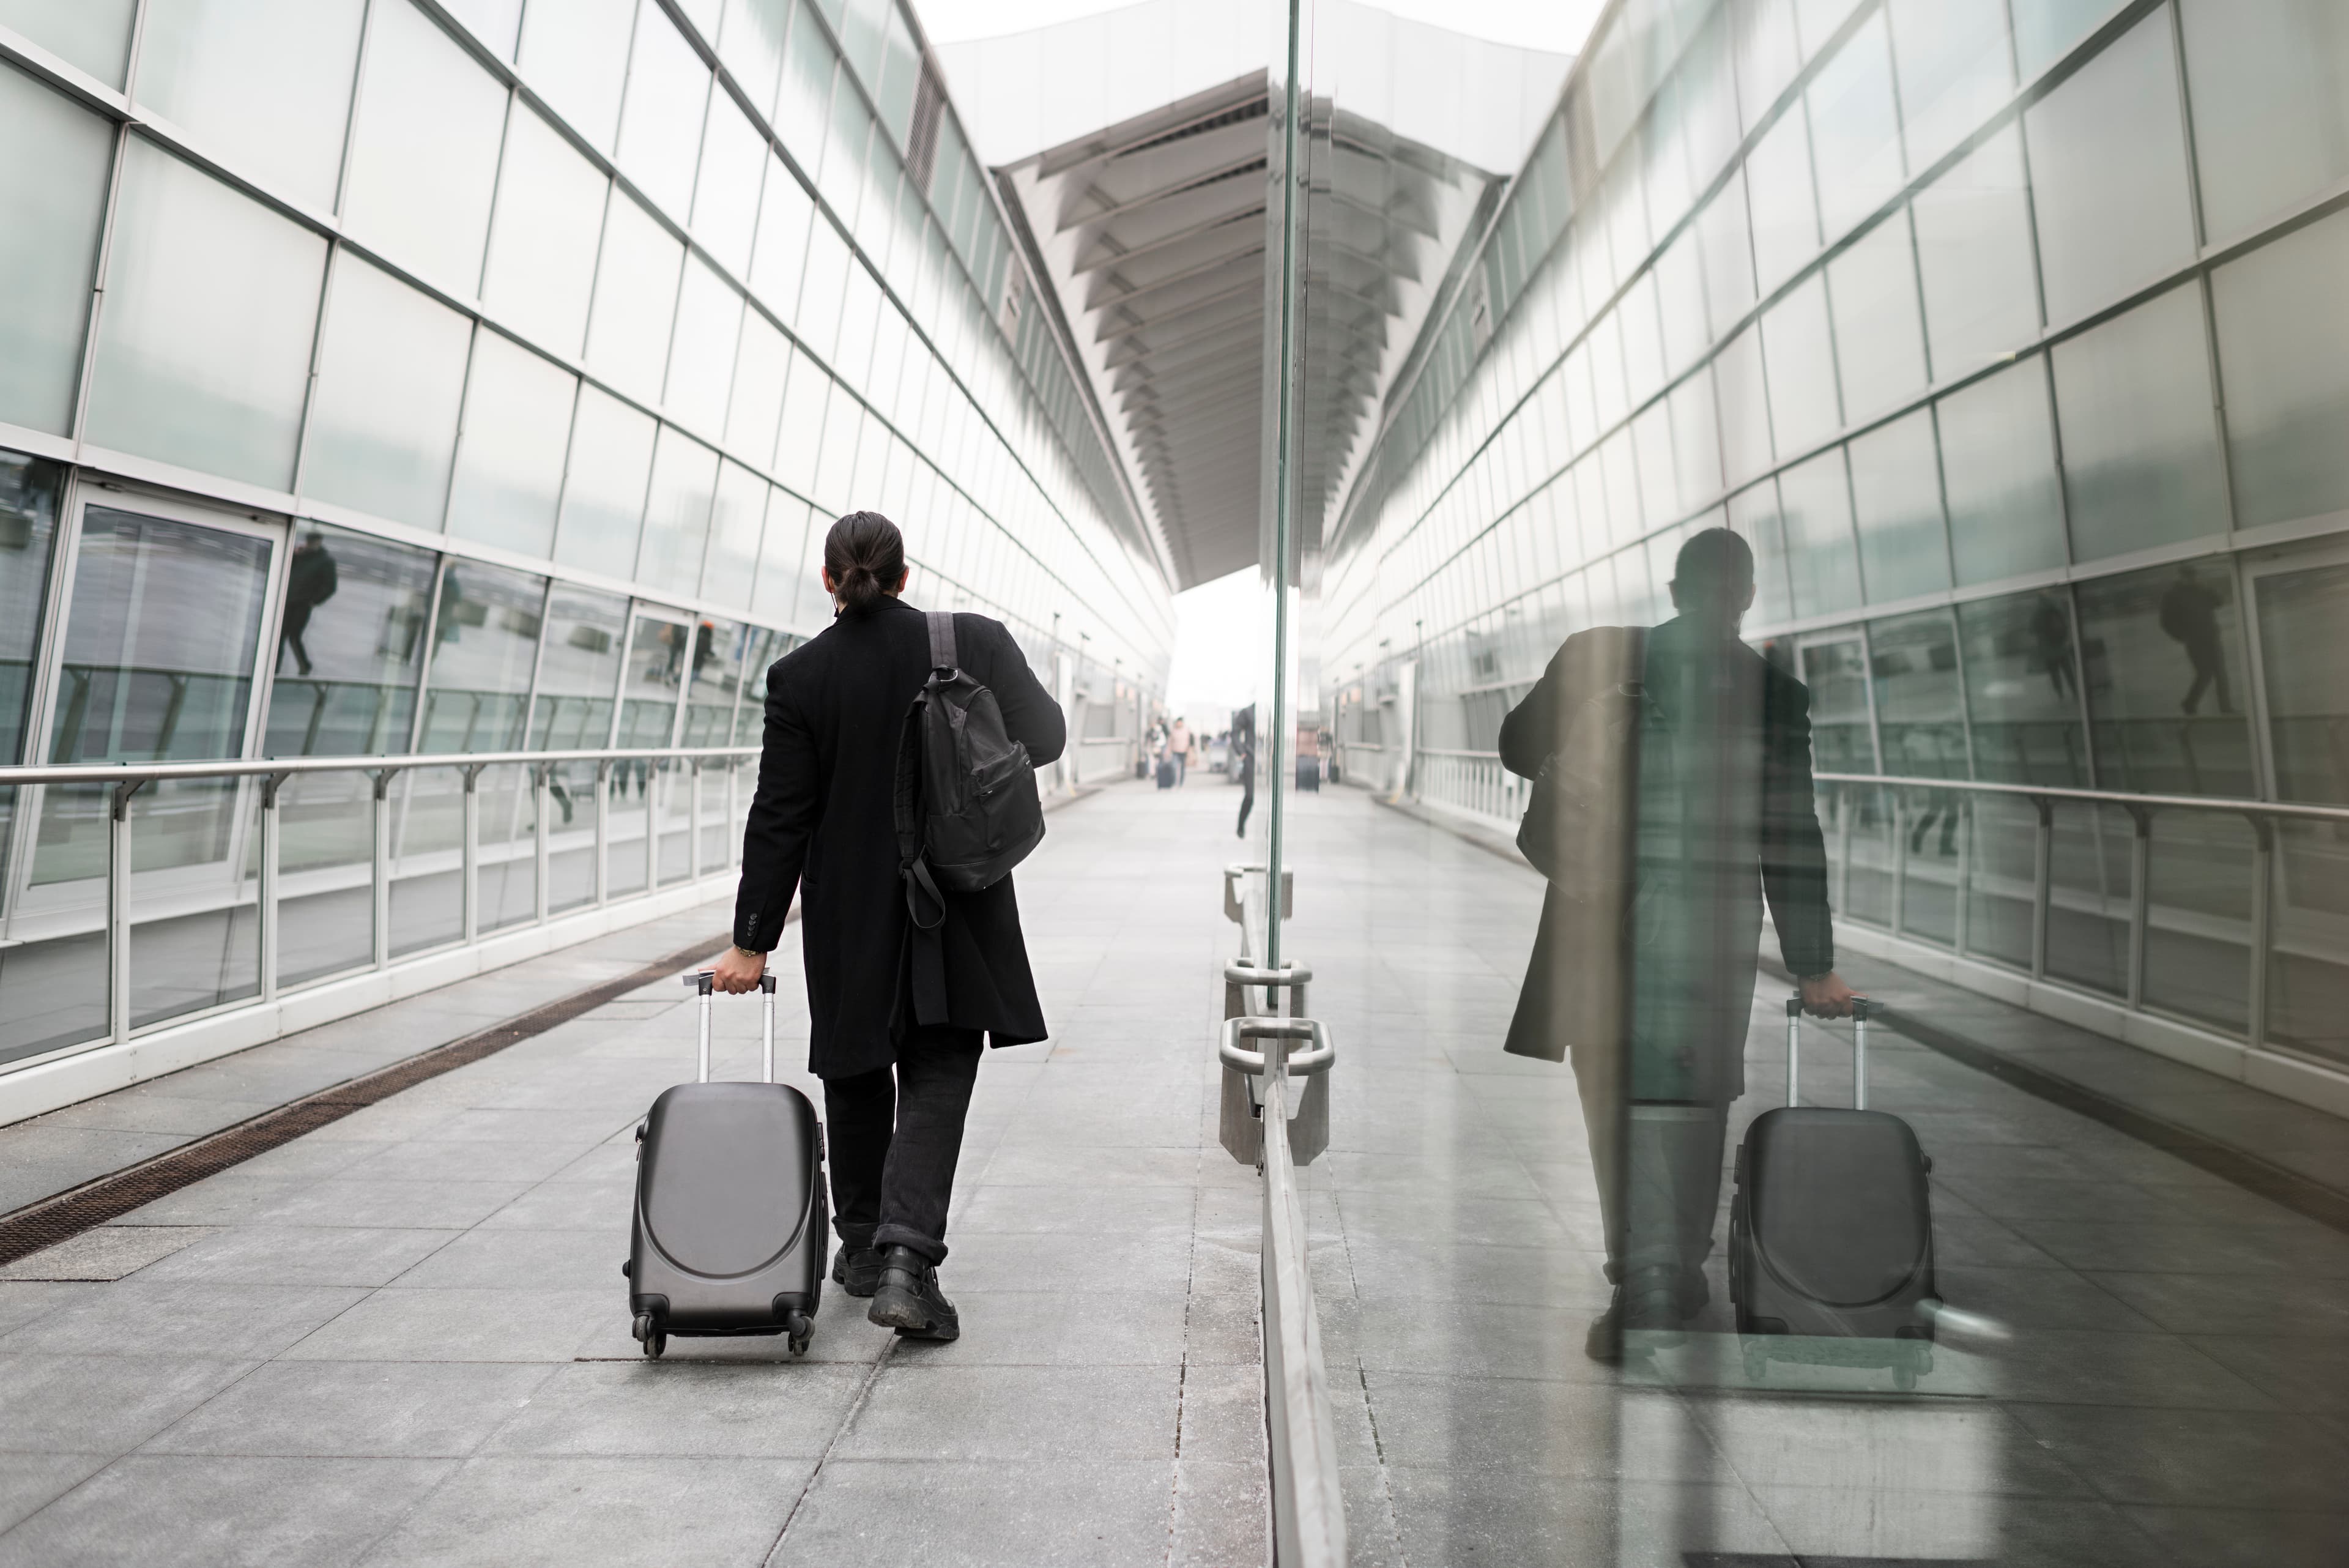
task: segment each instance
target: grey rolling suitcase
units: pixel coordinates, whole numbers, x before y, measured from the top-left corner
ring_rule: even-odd
[[[1931,1165],[1909,1125],[1896,1115],[1866,1109],[1868,1002],[1856,1001],[1854,1029],[1855,1106],[1849,1109],[1799,1106],[1799,994],[1788,1002],[1788,1104],[1755,1117],[1737,1151],[1729,1262],[1731,1292],[1749,1375],[1759,1378],[1772,1359],[1891,1368],[1897,1386],[1907,1389],[1931,1366],[1932,1314],[1938,1307],[1928,1174]]]
[[[774,1083],[774,975],[761,980],[765,1083],[710,1083],[712,973],[686,976],[698,994],[698,1081],[662,1092],[637,1129],[637,1170],[630,1260],[625,1264],[635,1334],[647,1356],[661,1356],[669,1335],[785,1335],[794,1355],[806,1351],[819,1303],[830,1227],[822,1133],[812,1104],[798,1089]]]

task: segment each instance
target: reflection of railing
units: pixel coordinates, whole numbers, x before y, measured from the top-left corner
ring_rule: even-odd
[[[1514,830],[1524,808],[1524,798],[1530,783],[1504,769],[1497,752],[1419,747],[1413,758],[1413,793],[1422,804],[1462,813]]]
[[[533,867],[534,920],[543,925],[551,916],[549,864],[554,794],[560,769],[593,768],[595,904],[612,901],[609,875],[612,781],[690,768],[688,880],[703,876],[704,770],[715,766],[725,773],[727,820],[740,815],[738,782],[757,747],[704,747],[494,753],[375,757],[293,758],[237,762],[0,768],[0,791],[46,785],[101,786],[110,821],[106,860],[106,931],[109,1040],[118,1044],[130,1038],[132,799],[150,784],[186,781],[253,779],[259,785],[258,941],[260,1007],[274,1002],[279,983],[280,789],[296,775],[335,773],[366,774],[372,782],[372,846],[367,864],[373,916],[372,967],[381,971],[391,964],[392,782],[402,774],[439,768],[455,771],[463,780],[461,844],[459,858],[462,943],[471,944],[481,935],[480,774],[493,766],[526,768],[536,794]],[[647,821],[642,894],[659,888],[659,825]]]
[[[1818,773],[1838,916],[2060,984],[2075,983],[2134,1012],[2175,1012],[2240,1036],[2254,1049],[2274,1043],[2274,981],[2282,964],[2341,974],[2325,991],[2349,985],[2349,946],[2317,910],[2302,931],[2283,931],[2282,913],[2307,914],[2317,900],[2285,898],[2282,839],[2292,828],[2326,830],[2327,844],[2295,847],[2349,862],[2349,807],[1928,778]],[[2111,986],[2083,980],[2051,957],[2051,930],[2112,926],[2123,948]],[[2022,861],[2016,847],[1985,838],[1977,818],[1996,802],[2028,810],[2032,836],[2027,877],[2000,871],[1998,860]],[[2149,941],[2158,939],[2211,973],[2201,982],[2148,964]],[[2028,924],[2019,941],[2002,941],[1987,927],[2000,905],[2024,905]],[[2158,838],[2156,823],[2185,815],[2219,831],[2216,839]],[[2127,873],[2104,862],[2106,816],[2126,817]],[[2059,868],[2058,819],[2083,815],[2085,844]],[[2199,983],[2210,996],[2242,999],[2238,1020],[2230,1003],[2198,1008],[2169,1000]],[[2307,879],[2337,885],[2342,866],[2307,868]],[[2230,843],[2230,821],[2250,842]],[[2095,887],[2076,885],[2094,871]]]

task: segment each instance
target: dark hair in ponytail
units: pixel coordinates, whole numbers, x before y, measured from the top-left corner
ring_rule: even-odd
[[[876,512],[858,511],[840,517],[827,533],[823,560],[843,609],[854,610],[869,607],[897,588],[905,570],[902,534],[891,521]]]

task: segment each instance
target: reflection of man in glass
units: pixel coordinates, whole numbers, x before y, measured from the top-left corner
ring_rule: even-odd
[[[1534,952],[1505,1048],[1555,1062],[1571,1052],[1606,1228],[1613,1305],[1591,1325],[1585,1349],[1599,1360],[1620,1356],[1625,1330],[1677,1331],[1705,1306],[1728,1107],[1741,1094],[1765,897],[1786,967],[1800,978],[1805,1006],[1820,1016],[1847,1013],[1854,992],[1835,974],[1825,853],[1813,800],[1807,688],[1738,640],[1737,628],[1755,592],[1752,551],[1739,536],[1717,527],[1696,534],[1682,546],[1670,590],[1679,616],[1651,630],[1599,628],[1570,638],[1499,732],[1504,765],[1537,782],[1521,845],[1550,879]]]
[[[1227,746],[1227,770],[1237,774],[1242,784],[1243,794],[1237,816],[1237,832],[1238,837],[1245,839],[1247,824],[1255,802],[1255,706],[1251,704],[1235,713]]]
[[[337,567],[318,530],[313,528],[299,540],[289,562],[288,584],[281,633],[281,650],[291,649],[300,675],[307,677],[314,669],[303,639],[314,609],[332,597],[338,586]]]
[[[2191,564],[2186,564],[2161,598],[2158,621],[2163,632],[2183,646],[2194,675],[2179,707],[2185,715],[2196,715],[2204,692],[2215,684],[2220,714],[2234,713],[2218,614],[2226,602],[2223,597],[2202,581]]]

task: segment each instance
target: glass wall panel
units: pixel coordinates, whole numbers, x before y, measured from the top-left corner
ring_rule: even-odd
[[[63,436],[71,429],[114,139],[111,125],[14,69],[0,65],[0,145],[11,150],[0,162],[0,207],[13,217],[0,231],[0,421]]]
[[[472,322],[344,250],[335,266],[301,478],[304,493],[420,527],[438,528],[445,509],[472,330]]]
[[[711,514],[708,550],[702,566],[699,592],[703,597],[741,608],[750,607],[758,564],[762,528],[770,487],[766,482],[736,462],[721,462]]]
[[[810,551],[821,546],[809,524],[813,511],[803,500],[779,487],[771,493],[752,608],[756,614],[793,626],[814,625],[823,598],[820,582],[814,581],[814,566],[807,564]],[[812,593],[802,582],[814,582]]]
[[[574,415],[554,554],[557,562],[619,576],[616,564],[636,558],[654,446],[656,421],[593,386],[582,384]]]
[[[717,746],[730,743],[737,699],[742,684],[743,661],[749,650],[749,628],[736,622],[702,616],[696,624],[681,744],[692,746]]]
[[[1920,410],[1853,441],[1849,446],[1855,515],[1866,597],[1872,603],[1885,603],[1950,587],[1949,543],[1943,517],[1939,464],[1930,410]]]
[[[16,453],[0,452],[0,763],[25,763],[24,749],[29,728],[33,659],[42,626],[65,472],[61,467]],[[13,820],[14,789],[0,790],[1,829]],[[6,840],[0,839],[0,877],[5,874]]]
[[[2225,502],[2199,288],[2189,284],[2054,347],[2053,363],[2074,559],[2085,561],[2226,531]]]
[[[2147,878],[2148,905],[2144,971],[2145,1002],[2239,1036],[2247,1026],[2251,960],[2250,935],[2257,838],[2249,821],[2225,813],[2164,811],[2152,815]]]
[[[2116,7],[2108,0],[2013,0],[2014,47],[2023,78],[2027,82],[2065,54]]]
[[[1858,606],[1862,597],[1844,450],[1838,447],[1783,472],[1779,476],[1780,503],[1794,614],[1801,618]]]
[[[729,393],[744,304],[742,296],[696,254],[687,254],[667,376],[665,408],[669,416],[700,433],[714,437],[724,430]]]
[[[1855,424],[1923,390],[1927,379],[1922,321],[1917,295],[1915,260],[1906,211],[1897,213],[1828,264],[1826,286],[1832,301],[1835,351],[1847,421]]]
[[[505,119],[507,93],[460,45],[407,0],[381,0],[373,5],[365,89],[357,110],[344,210],[351,232],[460,297],[474,297],[481,286],[484,247]]]
[[[1799,650],[1799,677],[1808,689],[1814,769],[1822,773],[1868,774],[1878,772],[1868,702],[1866,664],[1859,638],[1851,635],[1805,641]]]
[[[1911,169],[1920,171],[1940,159],[2007,101],[2013,84],[2004,0],[1889,0],[1888,7],[1908,155]]]
[[[2134,824],[2125,809],[2059,803],[2054,805],[2046,971],[2052,976],[2116,997],[2127,994],[2128,930],[2134,888],[2133,851]]]
[[[1943,400],[1936,407],[1954,569],[1960,585],[1984,582],[2064,565],[2066,553],[2044,368],[2034,358],[1994,374]]]
[[[502,59],[513,59],[523,0],[442,0],[446,9]]]
[[[1957,610],[1971,724],[1974,776],[1990,781],[2085,786],[2092,782],[2082,716],[2079,667],[2067,597],[2057,588],[1959,605]]]
[[[5,26],[110,87],[122,87],[138,0],[0,0],[0,26]]]
[[[133,138],[121,175],[85,431],[92,442],[281,490],[292,482],[326,254],[324,240],[245,199],[143,140]]]
[[[786,36],[792,12],[791,0],[727,0],[716,46],[721,59],[755,108],[765,113],[773,105],[781,73]]]
[[[1824,276],[1816,273],[1768,310],[1762,321],[1768,377],[1772,429],[1780,455],[1790,455],[1832,435],[1844,422],[1837,387],[1834,338],[1828,319]]]
[[[823,156],[837,58],[823,27],[811,19],[812,8],[806,0],[800,0],[795,9],[800,15],[789,35],[784,76],[777,99],[775,126],[784,146],[812,180]]]
[[[1744,176],[1742,169],[1733,171],[1719,192],[1699,213],[1692,224],[1700,249],[1709,314],[1714,334],[1724,331],[1751,307],[1755,298],[1753,253],[1746,213]]]
[[[519,57],[520,71],[555,110],[595,148],[609,154],[614,145],[638,0],[565,0],[560,7],[541,5],[525,16]]]
[[[2349,684],[2341,678],[2349,661],[2349,564],[2329,564],[2272,573],[2256,577],[2260,647],[2277,794],[2280,799],[2333,805],[2349,804]]]
[[[431,753],[516,750],[522,744],[547,592],[544,576],[451,557],[442,571],[419,752]]]
[[[1830,243],[1899,193],[1905,182],[1899,124],[1894,99],[1892,69],[1885,18],[1880,12],[1868,19],[1816,74],[1806,92],[1824,237]]]
[[[2161,794],[2249,796],[2256,794],[2243,638],[2233,573],[2222,565],[2192,562],[2081,582],[2075,590],[2087,696],[2100,787]]]
[[[661,431],[652,469],[644,536],[636,565],[635,581],[657,592],[691,595],[698,587],[709,535],[719,460],[715,452],[666,425]]]
[[[1749,327],[1724,347],[1713,364],[1727,482],[1738,485],[1767,470],[1772,461],[1770,407],[1763,364],[1762,334],[1758,327]]]
[[[2051,323],[2068,321],[2193,256],[2196,238],[2187,184],[2186,154],[2169,16],[2157,10],[2025,112],[2045,304]]]
[[[2340,108],[2349,98],[2349,15],[2331,0],[2271,0],[2251,6],[2225,0],[2180,0],[2204,222],[2212,238],[2229,238],[2349,177],[2349,121]]]
[[[1756,597],[1749,615],[1750,625],[1771,626],[1793,618],[1783,520],[1779,512],[1775,480],[1767,480],[1732,497],[1727,507],[1728,525],[1746,540],[1755,555]]]
[[[1967,953],[1973,958],[1992,960],[2019,970],[2029,970],[2033,960],[2037,812],[2028,801],[1995,795],[1980,795],[1970,801],[1967,883]]]
[[[740,278],[748,271],[760,210],[760,185],[771,159],[767,141],[727,94],[714,93],[710,100],[693,205],[693,228],[698,241],[730,273]]]
[[[1964,719],[1964,703],[1954,630],[1948,611],[1935,610],[1869,622],[1870,676],[1885,773],[1901,776],[1964,778],[1969,775]],[[1954,835],[1954,815],[1947,811],[1930,814]],[[1925,816],[1911,813],[1911,828]]]
[[[632,199],[616,190],[608,204],[585,354],[588,367],[627,395],[650,405],[659,402],[685,251],[683,245]]]
[[[627,604],[626,598],[557,582],[549,592],[546,631],[531,722],[530,745],[534,750],[582,750],[605,745],[610,730],[626,629]]]
[[[644,194],[682,223],[689,213],[711,78],[707,68],[662,9],[648,5],[638,16],[621,118],[617,163]]]
[[[792,353],[786,338],[759,311],[745,308],[726,419],[726,446],[731,451],[761,469],[769,466],[772,459]]]
[[[759,220],[749,278],[752,292],[782,320],[793,322],[811,225],[815,210],[812,199],[788,169],[778,164],[768,175],[761,192]]]
[[[365,5],[362,0],[149,0],[141,36],[137,93],[140,101],[284,196],[326,213],[336,205]]]
[[[448,511],[450,535],[543,557],[553,554],[564,474],[579,383],[576,377],[493,331],[483,329],[475,336],[466,396],[464,421]]]
[[[656,748],[672,745],[691,628],[681,621],[639,613],[634,623],[629,650],[623,674],[620,724],[616,744],[625,748]],[[640,771],[637,784],[641,794],[643,780]]]
[[[437,560],[433,554],[323,524],[300,524],[288,566],[263,751],[268,756],[388,754],[407,752]]]
[[[1931,368],[1936,381],[1950,381],[1996,362],[2036,336],[2041,323],[2031,223],[2019,135],[2010,127],[1994,134],[1914,198],[1912,204]]]
[[[1810,142],[1803,114],[1797,109],[1782,115],[1750,152],[1744,169],[1752,228],[1754,265],[1759,291],[1766,296],[1816,253],[1820,243],[1814,195]]]
[[[2338,213],[2294,232],[2210,275],[2238,526],[2246,528],[2349,508],[2349,445],[2340,436],[2349,426],[2349,314],[2339,307],[2340,279],[2349,275],[2349,213]]]
[[[595,279],[597,246],[610,181],[538,115],[517,99],[507,128],[496,213],[492,222],[482,287],[482,301],[502,322],[560,355],[575,358],[582,348]]]

